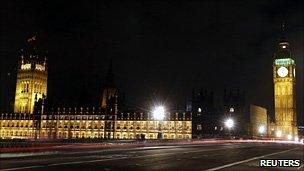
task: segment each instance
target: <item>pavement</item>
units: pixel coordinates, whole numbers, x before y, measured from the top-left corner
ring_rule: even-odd
[[[235,171],[260,170],[304,170],[304,146],[300,144],[276,143],[246,142],[225,142],[223,143],[199,144],[178,144],[162,146],[132,147],[126,147],[111,149],[100,149],[96,148],[84,150],[60,151],[50,151],[30,153],[11,153],[1,154],[0,159],[0,171],[27,170],[36,171],[45,170],[43,171],[70,170],[81,170],[85,171],[94,170],[106,171],[119,170],[123,171],[134,170],[175,170],[196,170],[200,171],[205,170],[211,171],[216,170],[231,170]],[[259,167],[260,159],[300,159],[300,166],[296,167]]]

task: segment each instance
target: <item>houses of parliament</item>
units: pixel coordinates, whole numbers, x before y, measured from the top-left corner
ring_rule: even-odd
[[[48,65],[46,57],[42,51],[37,48],[37,43],[35,36],[27,40],[27,48],[23,49],[18,66],[14,108],[14,113],[1,113],[0,118],[0,137],[11,139],[66,139],[89,138],[122,139],[191,139],[191,113],[165,113],[165,120],[155,120],[151,113],[126,113],[119,111],[118,90],[114,83],[112,70],[112,66],[110,65],[102,92],[100,106],[89,108],[82,107],[72,108],[62,108],[50,109],[46,107],[47,95],[48,69]]]
[[[164,119],[159,120],[153,116],[152,111],[144,113],[138,112],[123,112],[120,107],[119,96],[119,92],[114,82],[114,75],[112,69],[112,63],[110,63],[100,98],[100,102],[98,106],[89,108],[85,107],[68,108],[50,108],[47,104],[48,62],[45,53],[37,48],[36,36],[28,39],[27,46],[22,51],[18,66],[16,85],[14,109],[14,113],[0,113],[0,138],[41,139],[66,139],[89,138],[122,139],[189,139],[193,137],[197,134],[205,134],[207,129],[201,129],[206,126],[208,131],[212,136],[216,132],[221,132],[225,126],[220,121],[221,117],[225,111],[221,111],[220,117],[209,116],[214,107],[211,107],[209,112],[204,112],[209,106],[203,102],[193,103],[191,109],[187,112],[172,113],[166,112]],[[249,115],[243,108],[243,103],[235,104],[235,97],[232,103],[228,102],[226,108],[233,109],[232,113],[239,113],[231,116],[240,125],[244,126],[245,134],[250,135],[259,134],[259,127],[265,127],[266,136],[285,139],[298,136],[296,105],[296,63],[292,55],[289,41],[288,41],[283,34],[278,42],[272,65],[273,73],[272,79],[274,88],[274,122],[269,121],[266,110],[252,110],[251,116],[256,116],[246,120],[244,116]],[[250,122],[252,130],[250,134],[247,128]],[[251,122],[255,120],[260,122]]]

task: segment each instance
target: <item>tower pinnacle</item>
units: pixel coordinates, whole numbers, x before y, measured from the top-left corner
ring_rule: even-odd
[[[27,40],[26,47],[21,50],[21,60],[19,63],[17,75],[16,90],[15,97],[14,112],[19,113],[27,113],[32,114],[34,110],[34,106],[37,101],[47,95],[47,81],[48,73],[47,66],[45,58],[46,57],[44,51],[40,50],[36,45],[36,41],[37,39],[36,35],[35,35],[28,39]]]
[[[275,55],[275,59],[290,58],[292,58],[290,46],[290,44],[286,37],[286,31],[287,31],[286,27],[286,23],[284,22],[283,21],[281,28],[281,33],[278,44],[277,45],[277,49]]]
[[[102,96],[101,101],[101,107],[104,108],[114,108],[116,107],[113,107],[117,105],[115,101],[117,101],[118,90],[115,85],[114,82],[114,77],[112,65],[112,60],[111,58],[110,63],[108,69],[108,70],[105,81],[103,88]]]
[[[281,33],[280,42],[286,42],[287,41],[286,38],[287,27],[286,26],[286,22],[282,22],[281,29]]]
[[[106,77],[106,83],[105,81],[106,86],[114,86],[114,79],[113,68],[112,64],[113,66],[112,62],[112,58],[111,57],[110,61]]]

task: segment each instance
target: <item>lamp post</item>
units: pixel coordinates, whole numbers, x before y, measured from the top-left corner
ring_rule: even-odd
[[[157,106],[153,109],[152,113],[153,115],[153,119],[159,121],[158,128],[158,133],[157,137],[158,139],[162,139],[163,137],[161,129],[161,123],[165,117],[165,108],[162,106]]]
[[[229,135],[231,138],[231,129],[233,129],[234,125],[234,120],[231,118],[229,118],[225,120],[225,125],[228,130]]]
[[[276,133],[276,136],[279,138],[281,138],[282,134],[282,131],[278,130]]]
[[[258,131],[261,137],[263,137],[263,136],[265,133],[266,129],[264,125],[260,125],[258,129]]]

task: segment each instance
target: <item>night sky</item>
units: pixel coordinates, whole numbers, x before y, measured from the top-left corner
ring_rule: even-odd
[[[297,65],[297,104],[299,116],[303,117],[303,53],[304,7],[300,0],[246,1],[167,1],[128,1],[77,2],[69,3],[49,1],[45,2],[17,1],[1,1],[1,34],[0,38],[1,56],[1,92],[0,105],[3,110],[13,103],[17,62],[20,58],[19,53],[20,49],[25,47],[26,41],[33,33],[37,33],[40,46],[48,50],[49,70],[48,96],[57,106],[75,106],[78,100],[85,95],[89,105],[97,105],[100,100],[102,86],[110,59],[113,59],[113,66],[115,77],[115,81],[121,92],[126,93],[126,105],[136,109],[144,109],[152,103],[158,101],[165,103],[170,109],[183,109],[187,98],[191,97],[192,88],[201,88],[214,92],[219,100],[223,95],[224,89],[239,88],[247,93],[247,102],[266,107],[271,115],[273,111],[273,93],[272,70],[273,55],[280,36],[282,22],[286,22],[287,28],[287,37],[290,42]]]

